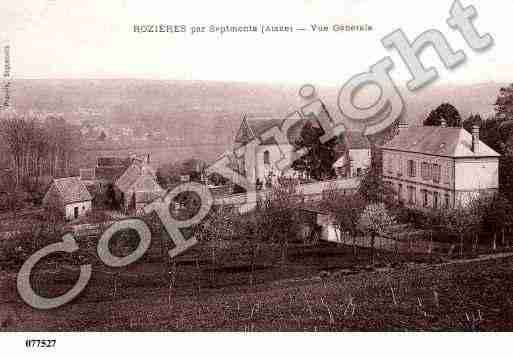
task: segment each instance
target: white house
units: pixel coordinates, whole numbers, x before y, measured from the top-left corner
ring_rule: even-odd
[[[343,142],[337,146],[336,152],[339,157],[332,166],[336,173],[338,178],[344,178],[359,177],[364,174],[365,170],[370,167],[371,161],[371,148],[369,140],[364,135],[362,132],[355,132],[347,131],[342,135]]]
[[[91,210],[92,197],[85,185],[80,179],[79,177],[69,177],[67,178],[54,179],[49,189],[43,199],[44,206],[52,208],[62,212],[66,220],[71,220],[79,218]]]
[[[294,149],[295,142],[299,137],[302,129],[307,120],[303,119],[296,122],[289,130],[287,134],[287,141],[282,141],[274,137],[262,138],[262,135],[274,127],[280,128],[284,119],[276,118],[249,118],[244,115],[235,139],[235,147],[247,146],[244,148],[249,151],[253,148],[250,144],[253,140],[258,140],[259,144],[255,146],[255,153],[245,153],[241,158],[237,166],[251,182],[255,183],[259,182],[265,184],[269,184],[275,181],[279,176],[286,175],[294,175],[296,171],[288,170],[286,174],[277,167],[277,163],[285,157],[290,157]]]
[[[479,128],[474,126],[471,133],[462,128],[446,127],[444,120],[441,126],[424,126],[408,128],[404,123],[400,125],[399,134],[383,146],[383,179],[393,187],[397,194],[398,200],[411,206],[428,207],[450,207],[460,204],[464,205],[473,196],[484,193],[493,193],[497,191],[499,186],[498,177],[500,155],[479,139]]]

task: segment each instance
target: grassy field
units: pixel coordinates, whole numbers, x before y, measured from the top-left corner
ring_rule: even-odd
[[[359,249],[356,257],[350,247],[322,244],[315,246],[290,248],[286,267],[280,266],[272,255],[274,248],[262,247],[252,262],[247,262],[247,258],[236,258],[233,253],[244,253],[239,249],[219,251],[217,266],[206,259],[209,252],[207,247],[181,257],[175,268],[158,260],[142,262],[117,271],[95,265],[92,278],[86,290],[74,301],[60,308],[44,311],[32,309],[18,298],[15,287],[15,273],[3,272],[1,284],[0,322],[3,330],[126,330],[217,331],[329,331],[352,330],[366,331],[385,330],[401,331],[408,330],[511,330],[513,326],[512,280],[513,258],[468,263],[439,265],[432,262],[433,258],[416,258],[417,264],[413,264],[410,258],[380,251],[375,266],[369,266],[369,252],[365,249]],[[65,292],[75,281],[79,273],[67,266],[55,270],[40,268],[32,278],[41,294],[56,295]]]

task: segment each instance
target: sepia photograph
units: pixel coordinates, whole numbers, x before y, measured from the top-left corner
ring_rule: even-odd
[[[513,3],[503,0],[489,2],[474,0],[399,1],[355,0],[214,1],[68,0],[5,0],[0,17],[0,343],[24,357],[30,353],[74,354],[80,344],[115,356],[117,346],[129,354],[147,355],[147,349],[174,350],[170,355],[213,356],[215,345],[249,357],[337,355],[344,346],[344,355],[393,356],[441,349],[436,355],[492,355],[501,347],[490,343],[474,348],[484,338],[494,341],[513,329],[513,49],[508,26]]]

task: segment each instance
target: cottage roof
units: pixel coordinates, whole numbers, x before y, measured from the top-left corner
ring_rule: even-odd
[[[241,125],[235,140],[236,143],[244,144],[249,142],[255,138],[259,137],[267,131],[275,127],[281,128],[283,123],[284,123],[285,117],[257,117],[244,115],[242,119]],[[306,123],[310,121],[314,126],[319,127],[321,126],[315,121],[313,116],[309,118],[307,117],[298,118],[287,130],[288,144],[295,145],[299,138],[300,140],[301,132]],[[318,118],[325,118],[328,120],[332,120],[326,109],[323,107],[317,115]],[[261,142],[264,144],[274,144],[279,139],[271,138]]]
[[[158,184],[155,179],[155,174],[153,170],[150,166],[145,163],[142,163],[138,161],[134,161],[119,178],[115,183],[120,191],[125,192],[132,188],[136,191],[149,192],[162,191],[162,188]]]
[[[70,177],[64,178],[54,179],[52,187],[55,189],[61,201],[64,205],[78,202],[91,201],[92,197],[85,185],[80,179],[79,177]]]
[[[84,180],[91,181],[95,180],[95,168],[84,168],[79,170],[81,180]]]
[[[433,126],[422,126],[420,127],[413,127],[401,129],[400,133],[387,143],[382,146],[382,149],[411,152],[427,154],[432,155],[458,158],[463,157],[500,157],[500,155],[483,142],[479,140],[479,151],[476,153],[472,151],[472,136],[469,132],[462,128]]]
[[[128,166],[113,166],[111,167],[96,167],[95,170],[95,175],[96,179],[103,180],[114,183],[126,170]]]

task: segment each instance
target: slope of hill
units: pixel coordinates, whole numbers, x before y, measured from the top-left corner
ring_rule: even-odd
[[[223,148],[230,145],[240,122],[241,112],[265,115],[284,116],[300,107],[302,103],[297,93],[299,86],[285,85],[184,81],[123,80],[14,80],[12,90],[13,103],[19,111],[34,110],[60,114],[69,121],[79,125],[84,129],[83,133],[95,140],[98,131],[106,130],[112,137],[103,143],[95,143],[89,147],[113,150],[124,147],[134,147],[132,140],[137,137],[140,141],[136,147],[154,147],[163,144],[172,148],[201,145],[204,149],[198,152],[209,154],[210,159]],[[485,116],[493,113],[493,105],[500,87],[505,84],[487,83],[467,86],[432,86],[414,93],[402,90],[406,105],[405,117],[409,123],[420,123],[430,111],[443,102],[449,102],[455,105],[464,118],[471,113],[480,113]],[[339,118],[337,103],[338,87],[317,87],[318,92],[334,116]],[[215,151],[208,151],[209,144]]]

